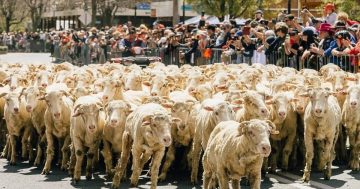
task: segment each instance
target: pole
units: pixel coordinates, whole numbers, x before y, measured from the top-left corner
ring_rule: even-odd
[[[288,0],[288,14],[291,14],[291,0]]]
[[[182,14],[182,21],[184,25],[185,23],[185,0],[183,0],[182,11],[183,11]]]

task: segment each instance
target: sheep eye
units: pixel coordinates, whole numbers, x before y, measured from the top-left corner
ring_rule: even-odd
[[[218,116],[220,114],[217,112],[214,113]]]

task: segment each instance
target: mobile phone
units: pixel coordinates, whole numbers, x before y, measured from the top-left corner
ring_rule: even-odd
[[[244,35],[250,35],[250,28],[252,28],[248,26],[244,26],[242,33]]]

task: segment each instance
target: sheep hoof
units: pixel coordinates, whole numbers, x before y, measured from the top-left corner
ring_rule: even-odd
[[[40,174],[45,175],[47,175],[51,172],[47,169],[43,169],[42,173]]]

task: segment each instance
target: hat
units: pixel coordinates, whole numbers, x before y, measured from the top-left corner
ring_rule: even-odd
[[[259,23],[256,21],[254,20],[250,22],[250,27],[254,28],[258,26]]]
[[[216,28],[216,26],[214,25],[208,25],[207,28],[209,30],[213,30],[213,32]]]
[[[296,29],[293,29],[289,31],[289,35],[292,36],[296,35],[300,32]]]
[[[255,14],[263,14],[263,11],[261,10],[257,10],[256,9]]]
[[[239,37],[243,35],[242,31],[240,30],[236,32],[234,36],[237,37]]]
[[[346,28],[346,26],[345,22],[341,21],[337,21],[334,26],[334,27],[331,28],[337,28],[335,29],[342,28]]]
[[[328,9],[335,10],[335,5],[332,3],[327,3],[324,7],[324,9]]]
[[[332,26],[330,24],[326,23],[322,23],[320,26],[319,31],[322,32],[331,32],[332,30]]]
[[[350,33],[346,30],[342,30],[338,32],[335,34],[336,39],[337,38],[342,39],[346,39],[350,40],[351,38],[351,37]]]
[[[289,14],[284,17],[290,20],[293,20],[295,18],[294,15],[290,14]]]
[[[302,35],[309,36],[314,36],[315,33],[314,28],[310,27],[305,27],[302,32]]]

